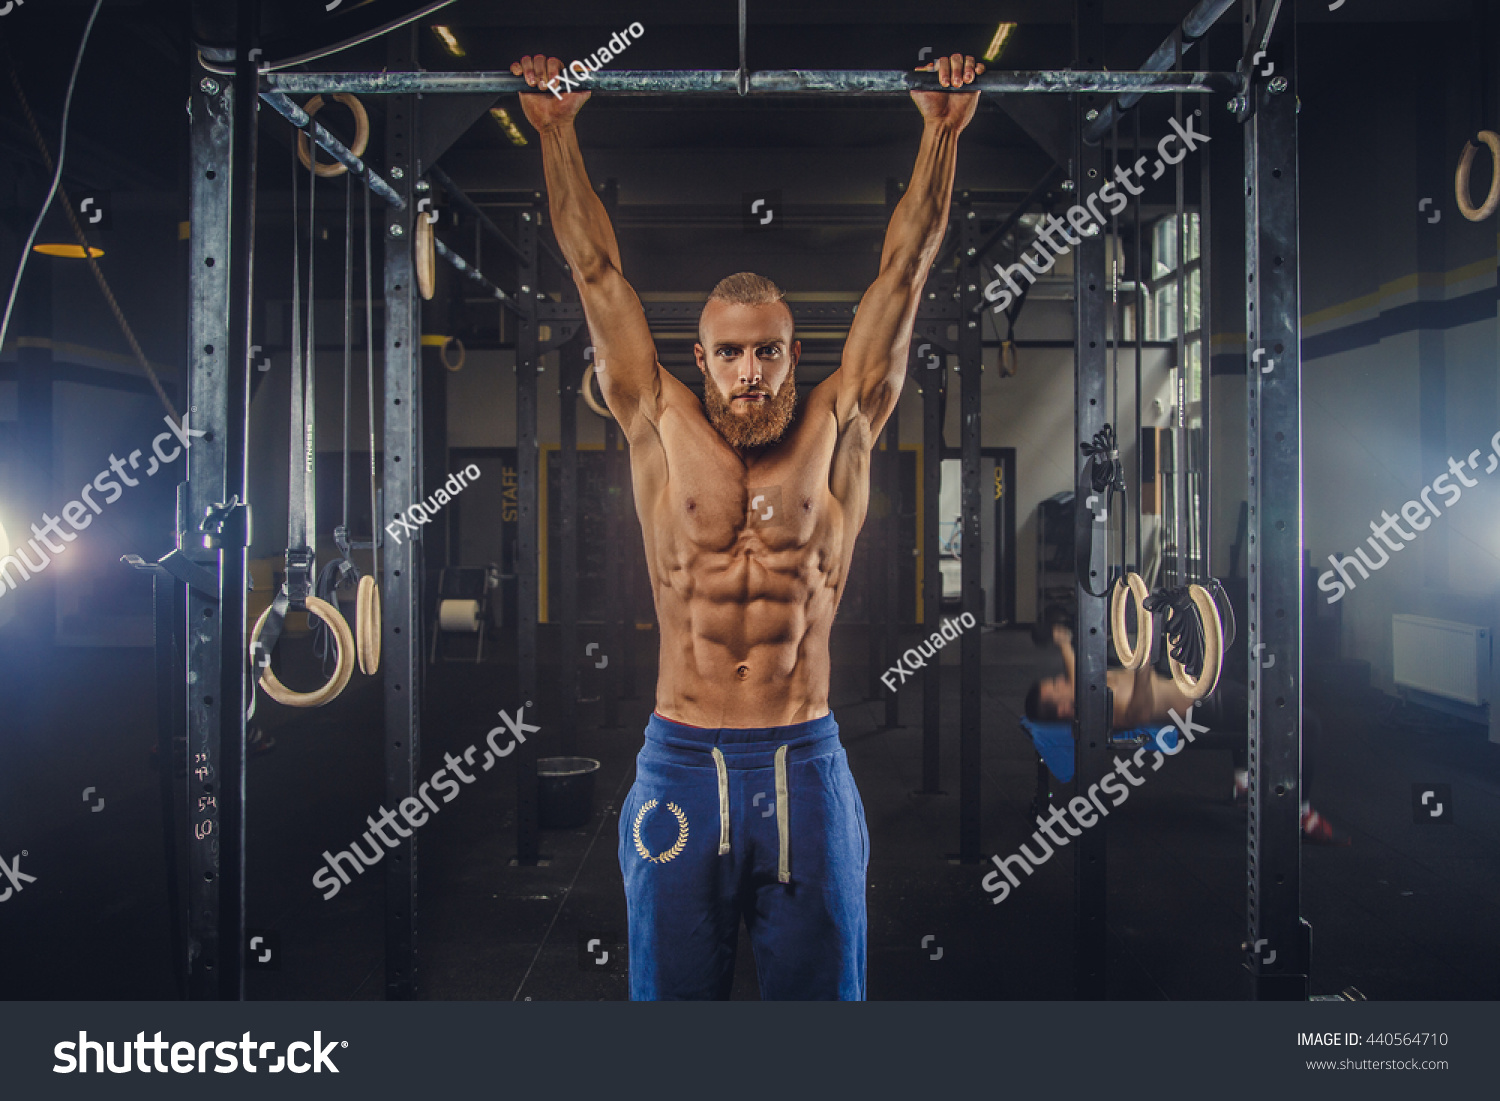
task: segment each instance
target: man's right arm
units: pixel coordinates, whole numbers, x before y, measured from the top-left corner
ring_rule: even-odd
[[[594,347],[596,374],[606,403],[631,442],[655,424],[660,409],[662,382],[654,344],[640,300],[622,274],[618,245],[606,211],[588,179],[572,119],[591,92],[521,96],[523,110],[540,135],[553,229],[577,285]],[[544,86],[562,70],[560,59],[535,56],[512,65],[512,73],[524,74],[533,86]]]

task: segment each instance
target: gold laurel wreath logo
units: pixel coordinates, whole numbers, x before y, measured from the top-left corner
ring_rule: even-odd
[[[688,818],[677,804],[669,802],[665,806],[677,820],[679,831],[676,843],[658,855],[653,856],[643,843],[641,836],[641,828],[648,813],[658,805],[658,800],[652,799],[642,805],[635,818],[632,834],[635,847],[642,858],[654,863],[662,864],[672,860],[684,850],[689,834]]]

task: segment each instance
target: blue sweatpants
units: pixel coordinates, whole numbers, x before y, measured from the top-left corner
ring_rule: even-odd
[[[618,851],[628,905],[631,1000],[728,999],[731,987],[741,918],[750,934],[763,999],[864,1000],[866,985],[866,873],[870,845],[864,810],[833,715],[786,727],[709,729],[672,722],[652,713],[637,761],[636,779],[621,810]]]

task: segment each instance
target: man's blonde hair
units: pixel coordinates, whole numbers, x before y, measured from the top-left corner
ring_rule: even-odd
[[[752,272],[739,272],[726,277],[719,282],[709,296],[710,300],[718,300],[733,304],[753,306],[770,305],[784,300],[784,294],[774,282],[767,278]]]
[[[784,292],[770,279],[752,272],[739,272],[726,277],[717,284],[709,295],[709,301],[715,300],[735,305],[756,306],[772,305],[785,300]],[[699,342],[703,344],[702,317],[700,313],[699,332]]]

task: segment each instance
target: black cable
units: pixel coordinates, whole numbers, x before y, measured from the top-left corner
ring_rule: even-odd
[[[1088,442],[1080,444],[1080,450],[1086,458],[1085,468],[1080,472],[1078,493],[1087,497],[1086,488],[1103,497],[1105,510],[1114,509],[1120,526],[1118,576],[1123,576],[1125,571],[1126,539],[1128,532],[1126,512],[1128,501],[1124,470],[1113,425],[1107,423]],[[1087,544],[1080,540],[1076,552],[1078,581],[1089,595],[1101,598],[1109,595],[1114,578],[1107,569],[1104,590],[1096,593],[1087,579],[1092,561],[1092,538],[1093,526],[1091,522]]]
[[[1167,615],[1163,635],[1168,645],[1170,656],[1179,662],[1190,677],[1197,678],[1202,674],[1205,647],[1204,628],[1192,599],[1189,586],[1185,585],[1174,589],[1157,591],[1148,596],[1143,605],[1146,611],[1155,614],[1165,611]]]
[[[58,153],[50,187],[20,254],[18,266],[0,324],[0,346],[4,343],[21,281],[37,234],[56,194],[63,174],[66,155],[70,113],[81,63],[103,0],[96,0],[83,32],[68,83],[63,103]]]

